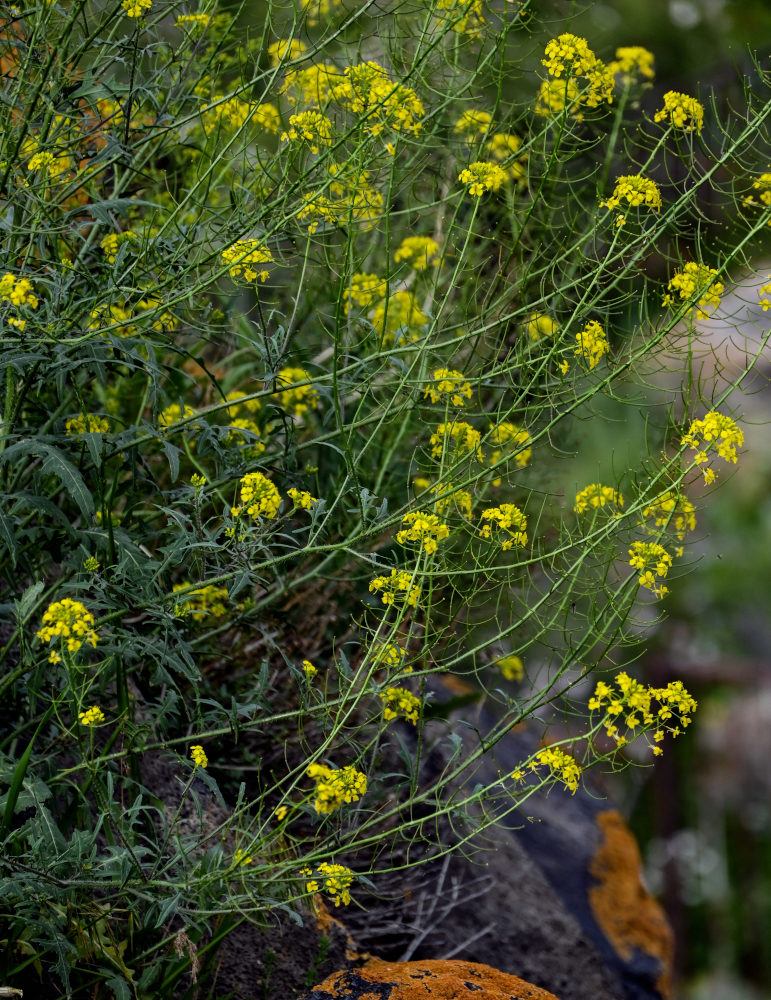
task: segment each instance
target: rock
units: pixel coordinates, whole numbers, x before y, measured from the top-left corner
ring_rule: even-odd
[[[392,963],[371,959],[366,965],[359,969],[337,972],[302,997],[301,1000],[457,1000],[476,1000],[477,995],[483,1000],[559,1000],[554,995],[515,976],[482,964],[455,960],[434,960]]]

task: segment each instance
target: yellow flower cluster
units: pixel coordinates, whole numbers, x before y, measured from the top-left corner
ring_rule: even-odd
[[[591,712],[603,712],[605,716],[603,724],[609,737],[613,737],[620,747],[639,734],[633,731],[639,728],[647,729],[655,726],[653,753],[658,756],[663,752],[659,745],[668,730],[675,738],[689,724],[698,704],[679,681],[670,682],[666,688],[649,687],[632,678],[625,672],[620,672],[615,679],[616,689],[602,680],[597,683],[594,695],[587,704]],[[627,735],[620,734],[617,724],[618,718],[624,711]]]
[[[501,544],[502,550],[509,550],[516,545],[522,547],[527,545],[528,537],[526,532],[527,524],[527,519],[521,509],[513,504],[505,503],[496,507],[485,509],[481,515],[481,520],[484,522],[480,528],[480,533],[485,539],[490,539],[494,532]]]
[[[384,129],[415,134],[422,128],[421,120],[425,113],[424,107],[414,90],[400,83],[394,83],[384,68],[374,61],[367,61],[345,69],[342,81],[332,89],[332,98],[351,112],[365,116],[365,131],[374,136],[380,135]]]
[[[621,74],[629,82],[636,76],[652,79],[654,78],[654,54],[642,46],[628,46],[616,48],[615,60],[609,63],[609,70],[615,74]]]
[[[487,191],[498,191],[506,181],[507,177],[506,173],[498,163],[491,161],[478,161],[471,164],[460,173],[459,178],[460,182],[466,185],[470,194],[476,197],[481,197]]]
[[[369,593],[380,593],[382,603],[387,606],[398,603],[417,608],[421,593],[421,588],[413,583],[413,575],[410,571],[393,569],[389,576],[378,576],[369,583]]]
[[[308,766],[306,774],[316,782],[314,806],[316,812],[322,814],[330,814],[346,803],[356,802],[367,792],[367,776],[351,765],[338,769],[315,763]]]
[[[695,450],[694,461],[701,466],[709,462],[708,450],[713,448],[724,461],[737,463],[736,449],[742,447],[744,440],[743,432],[731,418],[716,411],[709,411],[702,419],[692,421],[687,434],[682,437],[681,445]],[[704,469],[704,480],[709,484],[715,480],[716,475],[712,469]]]
[[[352,870],[342,865],[323,862],[318,867],[316,871],[317,877],[311,878],[306,881],[306,891],[310,893],[317,893],[323,890],[332,900],[337,908],[340,904],[347,905],[351,903],[350,889],[355,877]],[[300,870],[300,874],[307,877],[314,874],[310,868],[304,868]]]
[[[482,0],[437,0],[434,12],[440,26],[450,28],[458,33],[474,39],[481,37],[486,19],[482,16],[483,8]]]
[[[511,681],[521,681],[524,675],[524,665],[522,660],[518,655],[510,654],[501,658],[497,661],[497,665],[505,679]]]
[[[39,171],[46,174],[51,178],[56,178],[72,167],[72,161],[69,155],[64,151],[54,152],[49,150],[35,153],[28,162],[27,167],[28,171]]]
[[[31,281],[26,278],[17,278],[7,271],[0,279],[0,298],[16,307],[26,306],[32,309],[37,309],[39,302]]]
[[[418,236],[405,238],[393,256],[396,263],[406,262],[414,271],[422,271],[427,270],[429,266],[436,266],[439,261],[439,245],[432,237]]]
[[[375,221],[382,216],[384,208],[383,195],[370,184],[368,171],[353,171],[347,166],[332,163],[329,168],[329,174],[332,179],[328,189],[329,194],[310,191],[303,196],[303,204],[296,216],[299,222],[306,223],[308,232],[314,234],[322,222],[334,226],[359,223],[364,230],[371,229]]]
[[[548,767],[552,777],[562,782],[569,791],[574,794],[577,790],[582,771],[580,766],[573,757],[557,747],[549,747],[539,752],[528,766],[534,772],[538,772],[539,767]],[[515,772],[515,777],[521,777],[522,772]]]
[[[771,206],[771,172],[765,172],[755,179],[752,186],[752,191],[759,193],[756,195],[751,193],[743,198],[743,204],[746,206],[767,209]],[[771,218],[767,224],[771,227]]]
[[[236,241],[231,247],[221,251],[221,258],[224,264],[229,265],[229,273],[232,278],[237,278],[242,275],[249,282],[254,282],[259,278],[263,282],[268,278],[269,272],[266,268],[260,268],[259,265],[273,262],[273,255],[266,245],[258,240]]]
[[[610,209],[616,208],[623,202],[632,207],[642,206],[658,211],[662,205],[660,192],[657,184],[653,181],[640,175],[626,175],[618,178],[611,197],[604,201],[600,202],[600,206]]]
[[[552,79],[542,82],[535,109],[536,113],[543,116],[555,115],[567,108],[568,112],[580,119],[582,115],[582,108],[593,108],[605,102],[613,103],[614,72],[600,60],[589,47],[585,39],[569,33],[565,33],[548,42],[542,62]]]
[[[352,303],[366,309],[374,302],[385,297],[387,293],[387,285],[385,281],[374,274],[359,272],[351,276],[349,287],[344,290],[344,310],[347,315]]]
[[[430,321],[430,317],[420,309],[415,294],[400,289],[380,302],[368,316],[384,347],[393,343],[398,339],[404,341],[416,341]]]
[[[276,399],[279,405],[284,409],[292,413],[294,417],[301,418],[311,409],[318,405],[319,397],[318,390],[311,384],[311,376],[304,368],[293,366],[288,366],[280,370],[277,376],[276,383],[277,390]]]
[[[462,112],[461,116],[456,121],[454,127],[454,132],[462,136],[473,144],[479,139],[484,137],[490,129],[492,125],[492,115],[488,112],[469,109]]]
[[[495,425],[491,425],[489,438],[489,442],[493,448],[489,459],[491,466],[495,466],[504,455],[509,460],[513,460],[518,468],[525,468],[529,463],[532,456],[532,438],[526,430],[509,421],[503,421]],[[501,480],[496,480],[493,485],[499,485]]]
[[[517,156],[523,141],[517,136],[510,133],[495,133],[485,144],[485,151],[491,158],[501,164],[508,164],[505,168],[508,178],[518,184],[524,183],[526,179],[527,161],[527,154]]]
[[[594,369],[599,362],[603,355],[607,354],[609,350],[609,344],[606,333],[597,321],[590,321],[583,330],[576,334],[577,346],[573,354],[582,356],[588,364],[590,369]]]
[[[612,504],[618,507],[623,507],[624,501],[621,493],[610,487],[598,483],[594,483],[587,486],[576,494],[574,508],[575,513],[583,513],[589,509],[603,507],[607,504]]]
[[[134,18],[138,18],[144,15],[151,7],[152,0],[122,0],[121,6],[126,13],[128,17]]]
[[[109,433],[109,423],[108,419],[94,414],[86,414],[67,419],[65,423],[65,432],[67,436],[74,436],[87,433]]]
[[[311,510],[313,505],[319,502],[317,498],[313,497],[308,491],[301,491],[295,488],[290,488],[286,491],[288,496],[292,501],[295,509]]]
[[[277,41],[268,46],[267,53],[268,58],[272,67],[277,67],[282,61],[292,61],[301,57],[307,52],[307,46],[301,41],[297,39]]]
[[[466,422],[460,421],[455,421],[451,423],[441,423],[430,437],[430,443],[432,447],[432,456],[439,459],[446,453],[459,457],[472,453],[479,462],[484,457],[480,447],[481,433]]]
[[[200,745],[191,745],[190,750],[190,756],[194,764],[194,767],[206,768],[208,764],[208,758],[202,746]]]
[[[246,458],[255,458],[265,451],[266,445],[260,438],[263,432],[253,416],[261,407],[260,401],[256,399],[247,399],[244,392],[236,390],[227,394],[226,399],[232,405],[227,408],[227,417],[230,430],[228,440],[236,443],[240,446],[245,445],[243,453]],[[266,433],[271,430],[268,426]]]
[[[301,664],[302,669],[307,679],[312,680],[318,673],[316,666],[308,659],[304,659]]]
[[[676,493],[672,491],[665,491],[644,508],[642,513],[643,521],[650,533],[666,530],[671,531],[679,541],[683,541],[688,531],[694,531],[696,526],[695,509],[693,504],[685,495]],[[680,557],[683,552],[682,545],[675,554]]]
[[[326,104],[331,98],[333,88],[341,82],[343,76],[334,65],[327,63],[322,63],[297,70],[291,70],[287,73],[280,93],[287,96],[291,103],[296,104],[298,93],[303,103],[317,106]]]
[[[182,603],[176,606],[175,613],[179,616],[192,615],[200,618],[211,617],[217,619],[223,618],[228,615],[228,593],[227,588],[214,585],[207,585],[201,588],[189,591],[182,596]],[[188,580],[173,586],[174,593],[184,590],[191,584]]]
[[[704,116],[704,108],[698,100],[688,95],[674,91],[664,93],[664,106],[654,114],[654,122],[668,121],[676,128],[689,132],[695,130],[700,134],[702,129]]]
[[[771,280],[768,283],[762,286],[759,291],[759,304],[762,308],[764,312],[771,308]],[[771,279],[771,275],[768,276]]]
[[[252,856],[242,849],[239,848],[234,852],[233,859],[234,864],[241,867],[251,864],[253,860]]]
[[[652,591],[655,596],[662,597],[668,593],[668,588],[657,583],[657,578],[663,579],[667,577],[668,571],[672,564],[672,556],[659,543],[635,541],[629,549],[629,566],[640,571],[638,583],[642,586]]]
[[[81,724],[86,727],[99,725],[105,721],[105,716],[101,708],[97,706],[92,706],[86,710],[78,712],[78,717]]]
[[[85,642],[94,648],[97,644],[98,636],[94,628],[95,622],[93,614],[80,602],[65,597],[62,601],[51,603],[42,616],[42,626],[35,634],[42,642],[51,644],[58,639],[62,640],[68,652],[77,652]],[[56,663],[61,661],[60,655],[53,650],[49,656],[49,662]]]
[[[419,542],[427,554],[433,554],[438,549],[438,544],[449,536],[450,530],[447,524],[441,522],[437,514],[422,512],[413,512],[405,515],[402,520],[402,524],[406,526],[396,534],[396,539],[401,545],[410,542]]]
[[[668,291],[663,300],[663,305],[669,305],[673,303],[676,294],[682,300],[699,299],[695,308],[695,314],[698,319],[708,319],[711,311],[718,307],[724,290],[723,284],[716,280],[718,274],[717,270],[692,262],[687,262],[682,271],[678,271],[668,283]]]
[[[389,687],[378,695],[384,704],[384,718],[387,722],[400,716],[413,725],[417,725],[421,706],[420,700],[407,689],[399,687]]]
[[[138,235],[132,230],[126,230],[125,232],[117,234],[109,234],[102,239],[100,245],[109,263],[114,263],[116,259],[120,247],[125,244],[131,244],[135,248],[139,241]]]
[[[277,515],[281,502],[280,494],[274,484],[261,472],[255,472],[244,475],[240,481],[241,504],[231,508],[232,517],[239,517],[245,512],[254,518],[261,517],[272,519]]]
[[[181,29],[187,29],[196,37],[200,36],[209,25],[212,19],[209,15],[201,13],[194,13],[192,14],[182,14],[177,16],[175,20],[175,26]]]
[[[166,431],[179,422],[189,420],[196,416],[196,411],[188,405],[172,404],[160,411],[158,418],[158,426],[162,431]]]
[[[460,371],[445,369],[436,369],[433,374],[433,381],[425,389],[424,396],[429,397],[432,403],[437,403],[449,398],[454,406],[461,407],[465,405],[465,400],[473,398],[471,386]]]
[[[472,500],[470,492],[460,489],[456,489],[450,481],[444,484],[436,485],[430,488],[430,493],[435,497],[434,506],[440,514],[452,506],[465,518],[470,518],[472,514]]]
[[[536,342],[544,337],[551,336],[559,332],[560,326],[557,321],[545,313],[536,311],[531,313],[526,324],[527,335],[532,342]]]
[[[277,109],[272,104],[260,105],[261,111],[258,115],[251,104],[237,96],[224,99],[222,94],[213,98],[211,103],[204,106],[201,110],[202,126],[207,135],[211,134],[218,125],[235,132],[242,128],[253,114],[254,120],[266,127],[268,131],[274,132],[278,130],[279,118]]]
[[[401,667],[405,654],[403,649],[397,644],[393,642],[384,642],[378,641],[373,643],[372,650],[373,662],[387,669],[398,669]],[[412,667],[407,667],[404,672],[412,672]]]
[[[325,115],[318,111],[304,111],[289,117],[289,130],[282,133],[279,141],[286,142],[304,142],[309,146],[313,154],[318,154],[320,146],[330,146],[332,142],[332,121]]]

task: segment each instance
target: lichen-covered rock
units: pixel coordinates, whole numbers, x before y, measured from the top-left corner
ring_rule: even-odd
[[[515,976],[481,964],[456,960],[436,960],[390,963],[372,959],[363,968],[335,973],[304,996],[301,1000],[465,1000],[534,1000],[558,1000],[554,995]]]

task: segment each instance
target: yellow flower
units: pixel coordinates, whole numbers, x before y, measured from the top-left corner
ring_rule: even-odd
[[[306,880],[306,891],[310,893],[320,892],[323,886],[323,891],[331,898],[337,908],[340,904],[347,905],[351,902],[350,887],[354,880],[355,876],[351,869],[341,865],[324,862],[318,866],[317,877]],[[310,868],[302,868],[300,874],[307,877],[314,874]]]
[[[332,142],[332,121],[319,111],[306,111],[290,116],[289,121],[289,130],[282,133],[280,142],[303,142],[307,144],[313,154],[318,154],[320,146],[330,146]]]
[[[477,161],[472,163],[460,173],[459,178],[460,182],[466,185],[470,194],[476,197],[481,197],[487,191],[498,191],[506,180],[506,173],[499,164],[492,161]]]
[[[310,660],[304,659],[301,665],[307,679],[312,680],[316,675],[318,671],[314,664]]]
[[[405,570],[392,569],[389,576],[378,576],[369,583],[369,593],[380,593],[381,600],[384,605],[389,606],[399,603],[417,608],[421,593],[421,588],[413,583],[413,574]]]
[[[138,18],[144,15],[151,7],[152,0],[122,0],[121,5],[128,17],[134,18]]]
[[[208,763],[208,759],[201,745],[192,745],[190,748],[190,755],[195,767],[207,768]]]
[[[432,403],[437,403],[449,398],[454,406],[461,407],[465,405],[465,400],[473,398],[471,386],[460,371],[445,369],[436,369],[433,374],[433,381],[425,389],[424,396],[429,397]]]
[[[704,108],[698,100],[685,94],[674,91],[670,91],[664,94],[664,106],[654,116],[654,123],[669,120],[674,127],[688,132],[695,131],[700,134],[703,126]]]
[[[93,647],[97,646],[98,636],[94,628],[95,622],[94,616],[82,603],[65,597],[62,601],[51,603],[42,616],[42,626],[35,635],[44,643],[51,643],[60,638],[68,652],[77,652],[85,642]],[[57,659],[51,662],[60,662],[60,655],[52,652],[51,656],[56,655]]]
[[[65,423],[65,432],[67,436],[75,436],[87,433],[107,433],[109,430],[109,420],[94,414],[86,414],[67,419]]]
[[[394,260],[398,263],[405,261],[416,271],[422,271],[427,270],[429,266],[436,266],[439,261],[439,245],[432,237],[418,236],[412,236],[404,239],[395,253]]]
[[[647,79],[653,79],[655,74],[653,66],[654,62],[654,55],[644,47],[638,46],[629,46],[616,48],[616,59],[609,64],[609,70],[615,74],[622,74],[627,82],[631,82],[632,78],[638,75]]]
[[[307,491],[301,491],[291,487],[287,492],[288,497],[292,500],[295,509],[311,510],[313,504],[318,503],[318,499],[314,497]]]
[[[272,519],[277,515],[281,502],[280,494],[274,484],[261,472],[246,473],[240,480],[241,505],[230,510],[234,517],[239,517],[245,512],[254,518],[263,517],[267,519]]]
[[[419,542],[427,554],[433,554],[438,549],[438,543],[447,538],[450,533],[449,526],[439,521],[438,515],[424,512],[407,513],[401,521],[406,527],[396,534],[396,539],[401,545],[410,542]]]
[[[556,747],[550,747],[539,752],[529,764],[530,769],[537,773],[538,767],[544,766],[548,767],[553,777],[565,784],[566,788],[574,794],[577,790],[582,770],[580,766],[573,757]]]
[[[446,453],[457,458],[464,456],[473,457],[482,462],[483,454],[480,447],[481,433],[465,421],[454,421],[440,424],[437,429],[430,437],[430,443],[432,447],[432,456],[439,459]]]
[[[267,50],[268,58],[272,67],[277,67],[282,61],[293,61],[304,55],[307,51],[307,46],[301,41],[297,39],[292,39],[288,40],[283,40],[272,43]]]
[[[304,368],[290,366],[280,369],[276,379],[276,400],[281,407],[289,411],[297,418],[303,417],[311,408],[315,408],[318,404],[319,396],[318,391],[310,384],[301,385],[297,383],[310,383],[312,377]]]
[[[274,815],[279,822],[283,821],[286,817],[288,812],[288,808],[285,804],[277,807],[274,811]]]
[[[600,206],[612,209],[625,202],[632,207],[642,206],[657,211],[661,209],[662,203],[658,185],[653,181],[640,175],[625,175],[617,179],[612,196],[605,201],[600,202]]]
[[[485,144],[485,152],[494,160],[501,164],[509,164],[505,168],[508,178],[518,184],[525,183],[528,155],[517,156],[522,143],[519,137],[510,133],[495,133]]]
[[[668,291],[663,300],[663,305],[672,305],[677,295],[681,300],[697,300],[694,310],[697,319],[708,319],[711,312],[719,306],[724,287],[717,279],[718,271],[701,264],[687,262],[681,271],[676,272],[668,284]]]
[[[367,792],[367,776],[351,765],[338,769],[315,763],[308,766],[306,774],[316,782],[314,806],[316,812],[322,814],[330,814],[346,803],[356,802]]]
[[[524,665],[522,659],[518,656],[511,654],[498,659],[497,664],[504,678],[511,681],[521,681],[524,675]]]
[[[240,848],[235,851],[233,858],[234,863],[239,866],[245,866],[251,864],[253,860],[252,856],[248,854]]]
[[[424,106],[414,90],[400,83],[394,83],[382,66],[372,60],[345,68],[342,81],[333,88],[332,97],[352,113],[361,114],[364,129],[369,135],[378,136],[386,129],[415,134],[422,128],[421,120],[425,113]]]
[[[99,725],[105,721],[105,717],[102,709],[97,706],[92,706],[86,710],[79,712],[78,717],[81,724],[86,727]]]
[[[569,33],[565,33],[547,43],[543,64],[552,79],[542,82],[535,109],[536,113],[543,116],[553,116],[566,109],[580,120],[583,107],[593,108],[604,102],[611,103],[613,98],[614,76],[613,70],[597,58],[585,39]]]
[[[227,588],[214,585],[209,585],[193,590],[186,590],[190,585],[189,580],[173,585],[173,594],[183,590],[187,592],[181,597],[183,603],[175,605],[175,612],[180,618],[188,614],[203,619],[208,617],[219,619],[226,617],[229,612],[229,597]]]
[[[588,364],[590,369],[594,369],[601,359],[609,350],[609,344],[606,333],[598,322],[590,321],[583,330],[576,335],[577,346],[574,352],[575,355],[580,355]]]
[[[440,25],[451,29],[459,34],[463,34],[470,38],[475,39],[481,37],[485,23],[482,0],[437,0],[434,12]]]
[[[187,421],[196,416],[196,411],[187,405],[171,404],[160,412],[158,419],[158,425],[160,430],[164,431],[168,430],[174,425],[183,421]]]
[[[401,289],[380,302],[369,315],[370,321],[381,339],[384,346],[395,342],[397,340],[416,341],[430,321],[430,317],[419,308],[415,294]]]
[[[532,456],[532,438],[528,432],[511,421],[503,421],[496,425],[491,425],[490,429],[489,442],[493,448],[489,460],[491,467],[495,467],[503,457],[514,462],[517,468],[522,469],[528,465]],[[494,487],[500,485],[501,480],[497,478],[493,482]]]
[[[662,597],[668,592],[668,588],[661,586],[657,583],[657,578],[665,579],[672,564],[672,557],[661,544],[650,542],[633,542],[629,550],[630,559],[628,564],[641,572],[637,582],[642,586],[651,590],[655,596]]]
[[[298,92],[304,104],[315,105],[326,104],[330,99],[333,88],[339,84],[343,79],[342,75],[334,65],[327,63],[323,63],[287,72],[284,83],[279,92],[283,95],[287,95],[291,103],[296,104]]]
[[[413,725],[417,725],[421,705],[420,700],[405,688],[395,687],[390,687],[379,693],[379,698],[384,702],[384,720],[389,721],[398,717],[402,717]]]
[[[465,110],[457,120],[454,126],[454,132],[466,138],[470,143],[474,143],[479,139],[484,137],[492,126],[492,116],[487,111]]]
[[[552,336],[560,331],[560,324],[546,313],[536,311],[530,314],[526,326],[526,330],[529,338],[532,342],[536,342],[547,336]]]
[[[384,298],[387,294],[387,285],[385,281],[374,274],[359,272],[351,276],[349,285],[344,292],[344,309],[347,316],[352,303],[366,309],[375,302]]]
[[[682,439],[681,444],[695,451],[694,460],[696,464],[703,465],[709,461],[707,450],[714,448],[720,458],[727,462],[737,463],[736,449],[742,447],[744,440],[743,432],[732,418],[711,410],[700,420],[693,420],[689,429]],[[705,481],[709,484],[715,480],[716,475],[712,469],[704,469]]]
[[[270,272],[265,268],[254,266],[273,262],[273,255],[266,245],[258,240],[236,241],[231,247],[220,252],[223,263],[231,265],[228,270],[231,277],[236,278],[242,274],[247,281],[254,282],[259,278],[263,283],[267,278]]]
[[[768,284],[762,285],[759,291],[759,304],[762,308],[764,312],[771,308],[771,279]],[[769,274],[769,280],[771,277]]]
[[[513,546],[523,547],[527,544],[528,538],[526,530],[527,526],[527,518],[517,505],[505,503],[495,507],[485,509],[481,515],[482,524],[479,530],[480,535],[487,539],[491,539],[494,533],[501,542],[501,547],[503,551],[510,550]]]
[[[624,501],[621,493],[610,487],[598,483],[594,483],[587,486],[576,494],[574,508],[575,513],[582,513],[591,508],[603,507],[607,504],[612,504],[618,507],[623,507]]]
[[[133,230],[126,230],[125,232],[116,234],[109,234],[102,239],[100,245],[109,263],[114,263],[116,259],[120,247],[125,244],[130,244],[135,251],[140,240],[138,236]]]

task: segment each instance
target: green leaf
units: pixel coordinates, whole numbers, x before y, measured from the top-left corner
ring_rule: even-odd
[[[79,507],[84,517],[91,517],[95,510],[94,501],[79,471],[59,450],[48,443],[32,439],[18,442],[7,449],[0,457],[0,463],[7,463],[26,455],[37,455],[43,459],[41,469],[43,474],[53,473]]]

